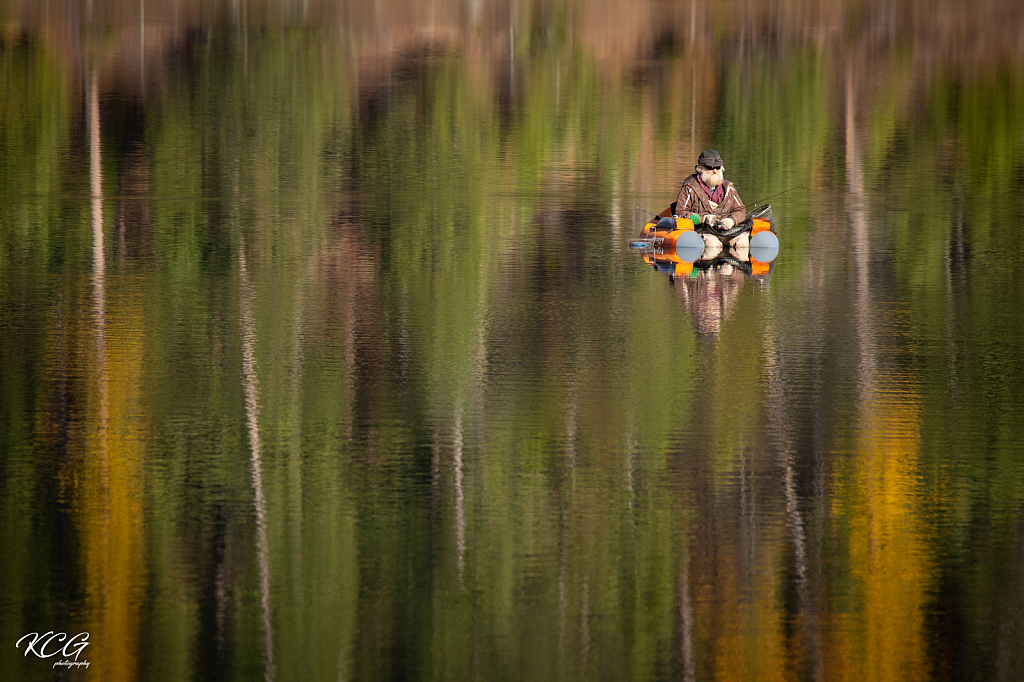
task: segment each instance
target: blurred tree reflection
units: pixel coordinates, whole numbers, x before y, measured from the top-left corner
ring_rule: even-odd
[[[82,6],[8,3],[0,50],[0,314],[0,400],[6,603],[1,631],[13,642],[43,613],[63,623],[88,613],[103,638],[105,670],[252,679],[273,659],[280,678],[661,678],[919,677],[1011,671],[1022,655],[1012,605],[1020,601],[1023,487],[1019,461],[1022,294],[1011,220],[1022,204],[1024,69],[1019,56],[1019,3],[850,2],[638,3],[597,2],[93,3]],[[702,148],[717,147],[748,201],[806,181],[810,192],[781,201],[787,248],[817,253],[774,274],[771,296],[743,288],[711,340],[700,338],[661,278],[629,278],[621,248],[634,229],[633,206],[664,208]],[[102,203],[91,186],[85,91],[93,83],[102,117]],[[254,520],[251,450],[260,443],[266,529]],[[892,338],[864,332],[880,319],[894,321]],[[99,258],[89,229],[100,205]],[[258,416],[245,401],[258,379]],[[88,311],[103,302],[101,327]]]

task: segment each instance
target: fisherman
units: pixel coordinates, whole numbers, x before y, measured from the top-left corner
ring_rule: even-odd
[[[723,240],[706,228],[714,226],[721,230],[729,230],[746,218],[746,210],[733,184],[724,179],[724,164],[718,151],[711,149],[700,153],[694,173],[685,179],[675,202],[658,216],[683,215],[698,214],[702,221],[701,232],[705,242],[706,250],[721,251]],[[724,239],[724,245],[745,252],[749,243],[749,233],[745,231],[739,235]]]

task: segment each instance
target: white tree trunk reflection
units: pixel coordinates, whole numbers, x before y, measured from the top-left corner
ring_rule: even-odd
[[[259,428],[259,386],[256,371],[255,347],[256,339],[253,311],[254,291],[248,275],[244,239],[239,248],[239,263],[241,282],[240,311],[243,352],[243,381],[248,439],[250,444],[254,501],[257,523],[257,544],[260,578],[260,588],[263,626],[265,639],[265,678],[268,682],[276,677],[273,642],[273,627],[271,618],[269,548],[267,534],[266,506],[262,478],[262,458]]]

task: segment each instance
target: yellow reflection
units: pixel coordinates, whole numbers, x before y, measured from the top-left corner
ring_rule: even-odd
[[[76,510],[80,525],[87,611],[86,629],[91,635],[89,679],[128,680],[136,678],[138,662],[138,638],[142,601],[145,588],[144,485],[142,465],[145,445],[145,431],[141,405],[142,339],[143,322],[137,303],[124,306],[111,305],[108,314],[108,328],[117,331],[106,335],[104,354],[98,357],[89,397],[89,436],[83,469],[77,485]]]
[[[858,597],[857,612],[836,617],[834,651],[840,666],[838,679],[861,680],[919,680],[927,677],[923,610],[932,579],[926,554],[926,526],[918,508],[917,479],[919,448],[919,408],[916,394],[890,392],[884,397],[869,393],[862,412],[858,463],[845,498],[851,500],[849,556],[850,574]]]
[[[97,80],[94,73],[88,84],[88,111],[90,143],[90,177],[94,260],[91,280],[93,301],[91,342],[86,353],[88,372],[87,441],[81,471],[76,478],[75,508],[81,533],[86,608],[85,625],[90,637],[88,679],[128,680],[137,678],[140,607],[145,588],[144,489],[142,464],[144,452],[145,433],[141,394],[144,320],[139,302],[133,298],[133,282],[120,280],[110,289],[119,295],[108,302],[104,240]]]

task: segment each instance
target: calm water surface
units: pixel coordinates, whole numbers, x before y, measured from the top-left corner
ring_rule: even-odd
[[[566,2],[405,5],[397,0],[343,5],[177,4],[173,9],[97,3],[57,15],[14,2],[0,32],[0,536],[0,663],[7,679],[186,680],[1019,680],[1024,673],[1024,263],[1016,218],[1024,208],[1024,10],[1013,3],[852,2],[812,5]],[[772,201],[782,250],[769,269],[671,266],[672,278],[628,248],[649,211],[666,207],[703,148],[720,150],[729,176],[749,203],[801,183],[806,186]],[[90,635],[83,651],[41,659],[19,638],[49,631]]]

